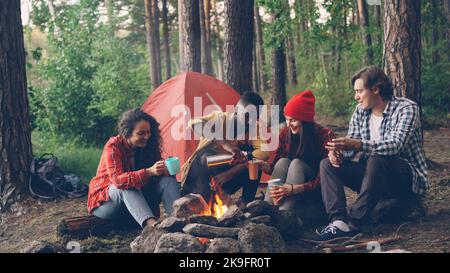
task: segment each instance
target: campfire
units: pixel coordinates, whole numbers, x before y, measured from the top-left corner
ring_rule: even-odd
[[[228,208],[228,206],[224,204],[223,200],[222,199],[224,195],[220,187],[217,187],[217,185],[213,178],[211,178],[211,188],[213,189],[213,193],[206,209],[205,209],[199,214],[201,215],[208,216],[212,216],[217,219],[219,219],[227,212]],[[208,243],[210,240],[209,238],[199,237],[197,237],[198,239],[203,245]]]
[[[219,219],[227,212],[228,208],[229,207],[225,205],[223,199],[224,199],[224,195],[220,187],[217,187],[217,183],[215,181],[213,177],[211,177],[211,183],[210,181],[211,189],[213,189],[213,193],[210,200],[208,204],[208,208],[204,210],[201,214],[202,215],[216,217],[214,218]]]

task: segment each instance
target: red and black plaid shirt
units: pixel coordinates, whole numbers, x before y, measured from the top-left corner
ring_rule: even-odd
[[[147,183],[149,176],[144,169],[136,171],[132,171],[134,166],[134,152],[125,139],[125,138],[120,135],[119,136],[111,137],[107,143],[105,144],[98,168],[96,176],[91,179],[89,187],[88,202],[88,211],[90,214],[92,210],[100,206],[102,202],[105,202],[109,200],[108,190],[110,185],[113,184],[120,189],[128,189],[133,188],[140,189]]]
[[[290,130],[287,126],[280,131],[279,137],[279,145],[275,155],[274,159],[270,164],[270,174],[272,173],[275,165],[278,160],[282,158],[290,158],[289,154],[290,150],[289,136]],[[331,129],[323,127],[315,123],[315,127],[317,135],[316,137],[319,139],[320,147],[321,147],[320,152],[320,158],[321,160],[328,157],[328,152],[325,148],[325,145],[331,140],[329,136],[333,136],[333,133]],[[320,184],[320,178],[319,173],[314,179],[303,184],[306,190],[311,190]]]

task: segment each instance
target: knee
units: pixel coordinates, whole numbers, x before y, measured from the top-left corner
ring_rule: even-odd
[[[282,158],[280,159],[276,162],[276,163],[274,167],[274,169],[281,170],[279,169],[286,170],[290,167],[291,161],[289,158]]]
[[[168,188],[171,189],[175,189],[179,191],[180,190],[180,186],[176,179],[172,177],[162,177],[160,181],[161,185],[166,189]]]
[[[296,171],[304,171],[305,167],[304,169],[305,164],[302,160],[298,159],[293,159],[295,160],[292,160],[289,166],[289,169],[291,169],[295,168]]]
[[[376,174],[382,172],[387,166],[387,158],[383,156],[376,155],[372,155],[374,156],[370,156],[367,160],[366,171],[367,172],[370,174]]]
[[[328,158],[324,158],[326,159],[321,160],[320,165],[320,171],[325,170],[329,170],[334,168],[331,163],[329,159]]]

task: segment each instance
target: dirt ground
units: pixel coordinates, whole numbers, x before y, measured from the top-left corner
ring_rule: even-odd
[[[129,244],[140,232],[139,230],[129,231],[115,231],[103,236],[92,236],[83,240],[72,240],[68,238],[61,238],[57,236],[56,227],[63,218],[82,215],[86,215],[86,198],[69,200],[64,198],[53,202],[42,202],[29,198],[13,207],[11,211],[0,215],[0,252],[19,252],[34,240],[46,241],[54,245],[59,252],[73,252],[73,245],[80,245],[80,252],[130,252]],[[381,246],[381,250],[403,249],[413,252],[450,252],[450,129],[442,128],[438,130],[424,132],[425,148],[427,157],[439,165],[429,170],[430,190],[425,202],[428,212],[427,216],[410,222],[394,224],[382,224],[364,229],[363,239],[379,239],[391,236],[398,231],[402,239],[393,243]],[[310,244],[299,240],[288,243],[288,252],[321,252]],[[313,230],[307,230],[305,236],[309,235]],[[364,249],[360,252],[369,252]]]

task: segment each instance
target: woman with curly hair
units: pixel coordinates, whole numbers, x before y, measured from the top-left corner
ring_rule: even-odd
[[[92,178],[89,186],[88,205],[88,212],[102,219],[109,220],[127,221],[131,217],[142,227],[149,224],[153,226],[160,215],[159,204],[162,200],[167,214],[171,214],[173,202],[180,197],[178,181],[173,177],[168,176],[168,172],[161,154],[162,142],[159,129],[159,124],[156,119],[139,109],[124,112],[118,124],[119,135],[110,138],[105,145],[98,168],[96,176]]]

